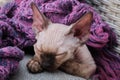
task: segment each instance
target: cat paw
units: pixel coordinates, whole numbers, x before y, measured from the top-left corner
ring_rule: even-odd
[[[40,65],[39,61],[32,59],[27,63],[27,68],[29,72],[34,73],[38,73],[43,71]]]

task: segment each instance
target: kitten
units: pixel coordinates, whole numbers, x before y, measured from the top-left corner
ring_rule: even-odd
[[[63,24],[55,23],[53,23],[49,20],[42,14],[34,3],[31,3],[31,7],[33,12],[33,23],[32,27],[34,31],[35,30],[37,42],[34,44],[34,48],[35,54],[33,58],[28,62],[27,67],[29,71],[35,73],[40,72],[44,70],[50,71],[50,72],[54,71],[59,68],[67,73],[74,75],[83,77],[87,79],[94,73],[96,69],[96,65],[85,43],[88,39],[90,34],[90,26],[92,22],[93,14],[90,12],[87,13],[80,19],[75,23],[68,26]]]

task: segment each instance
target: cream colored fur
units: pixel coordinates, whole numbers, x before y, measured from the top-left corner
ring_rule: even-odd
[[[77,48],[81,45],[78,43],[80,43],[78,38],[73,37],[73,33],[69,35],[67,35],[68,31],[69,33],[70,27],[67,26],[62,24],[56,24],[58,23],[54,24],[52,23],[50,24],[49,24],[48,28],[39,33],[38,33],[36,37],[37,41],[35,45],[36,45],[37,49],[39,49],[39,51],[44,52],[51,53],[55,53],[55,55],[60,55],[61,53],[61,55],[65,53],[66,53],[66,57],[65,55],[62,59],[62,62],[59,63],[62,63],[69,59],[74,57],[74,54],[73,54],[76,49]],[[36,54],[40,54],[38,53],[40,52],[36,53]]]
[[[42,68],[41,66],[43,62],[44,64],[44,59],[40,56],[43,55],[50,54],[53,56],[54,54],[55,59],[53,59],[55,63],[49,66],[53,66],[49,68],[51,69],[57,69],[62,66],[62,69],[68,73],[78,75],[76,76],[81,76],[85,78],[89,78],[95,71],[96,69],[96,65],[92,56],[90,52],[85,44],[86,41],[88,40],[90,32],[90,25],[92,21],[92,13],[88,13],[79,20],[76,23],[69,26],[62,24],[57,23],[53,23],[48,20],[40,13],[38,9],[34,3],[31,4],[31,5],[33,12],[33,27],[35,31],[36,35],[37,42],[35,43],[34,48],[35,52],[35,56],[29,61],[27,66],[30,71],[33,72],[37,72],[42,70]],[[75,37],[74,34],[75,34],[74,29],[76,27],[78,27],[80,33],[78,37]],[[43,58],[46,58],[50,59],[53,60],[49,57],[47,56]],[[49,64],[51,62],[45,62],[45,63]],[[71,60],[73,61],[68,61]],[[63,65],[61,64],[65,64]],[[74,70],[76,71],[73,71]]]

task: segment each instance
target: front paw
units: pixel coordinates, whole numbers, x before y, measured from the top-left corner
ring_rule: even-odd
[[[29,71],[29,72],[34,73],[38,73],[43,71],[40,65],[39,61],[32,59],[27,63],[27,67]]]

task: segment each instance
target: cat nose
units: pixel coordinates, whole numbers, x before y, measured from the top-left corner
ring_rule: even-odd
[[[48,63],[43,63],[41,64],[42,68],[44,68],[45,69],[50,67],[51,65]]]
[[[55,55],[53,54],[48,53],[45,53],[40,55],[41,57],[42,62],[41,63],[41,67],[45,70],[50,71],[48,70],[53,70],[55,66]]]
[[[54,70],[54,65],[52,65],[48,63],[42,63],[41,66],[44,70],[51,72],[55,71]]]

